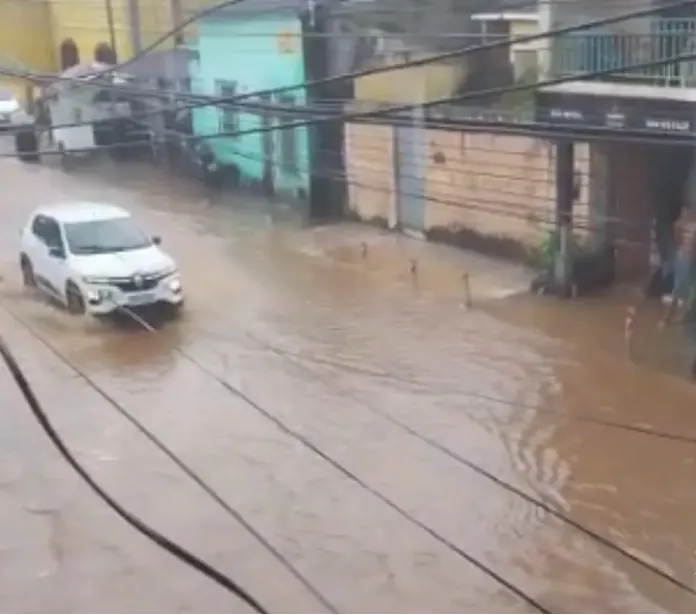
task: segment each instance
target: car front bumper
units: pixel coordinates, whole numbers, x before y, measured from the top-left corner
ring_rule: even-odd
[[[172,276],[162,280],[154,287],[146,290],[132,291],[124,291],[116,286],[104,284],[84,284],[82,290],[87,312],[93,315],[107,315],[150,306],[161,305],[177,307],[183,304],[184,297],[181,283],[178,277]]]

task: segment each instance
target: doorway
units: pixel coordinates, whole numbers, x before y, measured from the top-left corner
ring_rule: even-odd
[[[261,181],[262,187],[262,191],[265,197],[270,198],[274,195],[274,178],[273,174],[274,158],[274,132],[271,128],[274,121],[274,117],[270,111],[261,111],[261,128],[264,130],[261,134],[262,160],[262,176]],[[268,93],[260,94],[260,98],[263,103],[269,105],[272,103],[272,95]]]

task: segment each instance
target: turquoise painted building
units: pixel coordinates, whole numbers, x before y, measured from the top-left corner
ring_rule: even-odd
[[[192,88],[195,93],[207,94],[214,92],[221,96],[232,96],[303,83],[306,79],[301,4],[295,3],[284,6],[277,0],[249,0],[245,3],[215,13],[201,20],[198,26],[198,40],[192,45],[197,57],[192,66]],[[230,137],[213,138],[208,141],[221,167],[233,167],[238,174],[240,183],[260,187],[265,193],[306,202],[310,191],[311,161],[308,128],[297,128]],[[271,112],[253,112],[231,107],[206,107],[193,110],[193,131],[197,137],[240,131],[289,122],[292,118]],[[268,105],[306,105],[305,88],[298,88],[281,94],[249,99],[245,103],[257,102]]]

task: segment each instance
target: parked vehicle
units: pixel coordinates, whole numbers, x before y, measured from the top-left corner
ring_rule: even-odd
[[[71,313],[104,316],[143,306],[162,306],[175,313],[183,307],[183,292],[178,270],[174,260],[159,248],[160,239],[146,234],[127,211],[115,205],[85,202],[73,202],[43,207],[33,213],[21,235],[20,262],[22,276],[25,286],[37,288],[63,304]]]
[[[32,122],[31,118],[15,95],[8,89],[0,88],[0,130],[8,130],[23,126]]]
[[[133,111],[131,99],[118,91],[119,86],[129,86],[128,75],[114,72],[103,73],[111,67],[98,63],[83,65],[76,65],[66,70],[61,76],[66,79],[57,80],[47,90],[46,96],[48,103],[51,139],[61,155],[61,161],[64,167],[69,167],[78,156],[90,155],[101,146],[126,146],[130,149],[138,148],[148,150],[152,139],[151,131],[132,119]],[[108,151],[116,151],[116,147]]]

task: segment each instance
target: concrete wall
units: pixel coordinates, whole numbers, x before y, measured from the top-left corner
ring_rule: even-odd
[[[465,237],[489,240],[494,251],[494,244],[518,247],[519,252],[538,246],[554,219],[555,179],[554,147],[549,142],[533,138],[429,129],[426,133],[422,172],[424,183],[425,233]],[[348,178],[348,207],[353,215],[365,220],[381,219],[392,227],[399,225],[393,158],[393,128],[386,126],[346,125],[346,162]],[[584,236],[588,221],[588,188],[589,154],[587,144],[576,144],[576,168],[582,181],[582,187],[574,211],[579,235]]]

